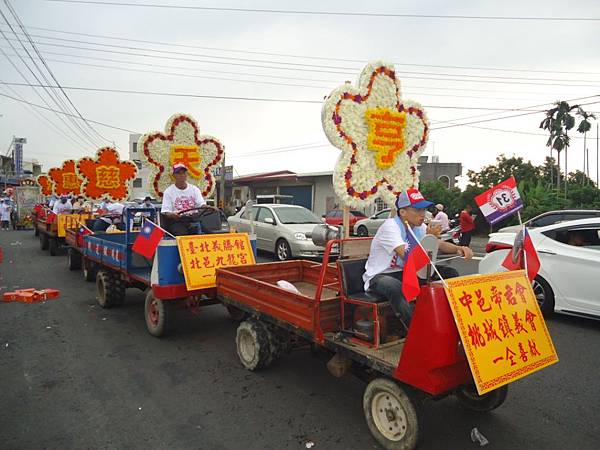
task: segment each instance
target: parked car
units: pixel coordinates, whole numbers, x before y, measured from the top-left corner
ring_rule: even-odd
[[[557,210],[543,213],[523,223],[529,228],[534,228],[546,226],[561,222],[589,218],[600,218],[600,210]],[[515,225],[513,226],[505,227],[499,230],[499,232],[517,232],[521,229],[521,225]]]
[[[331,225],[340,226],[343,224],[343,210],[332,210],[327,213],[324,217],[327,224]],[[350,234],[353,234],[354,232],[356,222],[367,217],[365,214],[359,211],[353,210],[349,210],[349,220]]]
[[[374,236],[378,229],[383,224],[384,220],[390,217],[390,209],[389,208],[380,211],[373,215],[368,218],[364,218],[356,221],[354,225],[354,229],[356,230],[356,234],[361,237]]]
[[[324,222],[309,210],[301,206],[281,204],[261,204],[251,207],[250,216],[254,222],[255,233],[257,237],[257,248],[274,254],[276,260],[282,261],[297,257],[313,258],[322,256],[324,252],[324,247],[314,245],[311,239],[311,233],[315,226]],[[228,218],[229,226],[240,232],[251,233],[251,224],[245,214],[246,209],[244,206],[238,213]]]
[[[600,298],[598,292],[600,273],[600,217],[576,220],[530,229],[529,233],[541,263],[541,268],[532,285],[542,312],[547,315],[554,311],[566,314],[578,315],[600,319]],[[486,256],[480,261],[479,273],[491,273],[505,270],[501,265],[508,253],[512,248],[517,233],[511,232],[500,232],[491,234],[486,249]]]

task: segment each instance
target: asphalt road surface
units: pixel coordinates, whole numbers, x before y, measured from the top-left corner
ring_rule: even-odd
[[[312,441],[314,449],[378,449],[368,430],[362,412],[363,383],[350,375],[337,379],[329,375],[322,360],[301,349],[279,360],[263,372],[251,373],[243,369],[237,358],[234,342],[236,325],[220,305],[208,307],[195,316],[184,310],[176,319],[176,331],[161,340],[150,336],[145,329],[142,292],[129,289],[125,306],[106,311],[96,306],[94,283],[85,283],[80,272],[67,271],[65,256],[51,257],[41,250],[32,232],[0,232],[0,243],[5,257],[0,265],[0,291],[29,287],[61,289],[61,298],[37,304],[0,303],[0,437],[3,449],[68,449],[73,448],[158,449],[305,449]],[[482,415],[461,409],[453,397],[424,405],[419,449],[460,449],[479,448],[470,439],[470,431],[475,426],[490,442],[488,449],[600,449],[598,365],[600,358],[600,323],[588,320],[557,316],[547,321],[561,362],[511,385],[507,402],[495,412]],[[476,263],[461,263],[461,273],[475,272]]]

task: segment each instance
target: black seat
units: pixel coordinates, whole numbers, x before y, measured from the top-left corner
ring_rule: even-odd
[[[383,297],[371,292],[364,292],[364,286],[363,275],[365,271],[366,258],[359,259],[339,260],[338,264],[340,268],[342,285],[343,290],[346,296],[352,299],[373,303],[378,303],[388,301]]]

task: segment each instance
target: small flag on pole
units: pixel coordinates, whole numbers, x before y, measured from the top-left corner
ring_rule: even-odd
[[[92,230],[89,229],[86,225],[82,224],[80,224],[79,233],[81,236],[85,236],[91,234],[93,234]]]
[[[421,245],[420,245],[411,229],[407,225],[407,241],[408,245],[405,250],[403,271],[402,278],[402,291],[407,301],[411,301],[416,298],[420,291],[420,286],[417,272],[428,264],[430,260],[427,254]]]
[[[529,279],[533,281],[539,271],[541,264],[530,235],[526,227],[524,227],[523,233],[519,233],[515,239],[512,252],[511,250],[502,263],[502,266],[509,270],[517,270],[525,268]]]
[[[523,203],[517,188],[515,177],[510,178],[495,186],[483,193],[475,197],[475,201],[488,222],[492,225],[514,214],[523,208]]]
[[[151,221],[146,219],[132,247],[133,251],[147,258],[152,258],[161,240],[167,232]]]

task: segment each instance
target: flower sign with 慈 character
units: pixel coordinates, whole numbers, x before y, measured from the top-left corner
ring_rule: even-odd
[[[54,184],[54,194],[59,195],[80,195],[81,192],[82,180],[76,172],[75,165],[76,165],[74,160],[67,160],[62,163],[61,168],[51,168],[48,172],[48,176]]]
[[[216,139],[210,136],[200,135],[198,125],[192,117],[184,114],[174,114],[167,122],[164,134],[160,132],[149,133],[142,136],[138,143],[138,148],[151,168],[149,183],[158,197],[162,197],[164,191],[173,181],[170,168],[177,163],[183,163],[187,168],[188,182],[198,186],[205,198],[210,197],[214,190],[215,186],[212,170],[220,161],[224,152],[223,145]]]
[[[334,90],[326,99],[322,109],[322,121],[324,130],[330,142],[342,151],[335,166],[333,183],[335,192],[345,205],[352,207],[365,206],[379,197],[392,205],[398,193],[410,187],[418,187],[419,176],[417,166],[418,156],[424,152],[429,130],[429,124],[423,109],[418,103],[402,99],[400,93],[400,82],[396,75],[393,65],[381,62],[367,64],[361,73],[357,88],[347,83]]]
[[[87,198],[93,199],[108,198],[114,201],[118,201],[126,199],[129,195],[129,181],[133,180],[137,174],[137,167],[133,162],[120,160],[119,155],[116,149],[109,147],[103,147],[97,151],[96,158],[83,158],[78,161],[77,166],[78,173],[84,180],[82,192]]]
[[[54,184],[50,178],[46,175],[39,175],[36,180],[38,185],[41,187],[41,192],[43,196],[51,196],[54,190]]]

